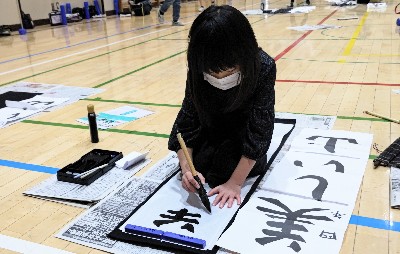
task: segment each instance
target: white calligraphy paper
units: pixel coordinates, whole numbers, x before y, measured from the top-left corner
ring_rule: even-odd
[[[27,82],[20,81],[4,87],[0,87],[0,95],[9,92],[40,93],[43,95],[37,95],[30,99],[18,101],[6,100],[5,104],[7,107],[0,109],[0,128],[2,128],[18,122],[22,120],[45,111],[50,111],[75,102],[79,100],[103,91],[103,89],[66,86],[55,84],[47,84]]]
[[[357,196],[366,165],[368,159],[360,159],[341,157],[332,157],[331,155],[289,151],[281,161],[272,171],[264,183],[261,188],[284,193],[289,193],[305,197],[315,198],[318,197],[325,201],[347,204],[354,204]]]
[[[372,134],[345,131],[304,129],[294,139],[290,149],[278,165],[274,167],[261,188],[239,212],[233,224],[221,237],[217,244],[223,248],[242,253],[300,253],[304,254],[325,253],[339,253],[345,231],[351,215],[368,158],[372,140]],[[269,221],[262,223],[257,211],[265,211]],[[322,214],[331,220],[324,219],[308,212]],[[240,235],[240,240],[233,237]],[[239,234],[245,230],[245,235]]]
[[[128,224],[167,231],[201,239],[206,241],[206,245],[205,249],[212,249],[221,233],[239,207],[235,201],[234,205],[229,209],[226,205],[223,209],[213,206],[211,215],[204,207],[198,195],[193,193],[190,194],[182,189],[181,181],[175,176],[170,180],[148,201],[119,228],[125,232],[125,226]],[[184,221],[173,223],[168,223],[157,226],[154,221],[161,220],[165,220],[159,215],[164,214],[168,216],[175,215],[171,212],[178,212],[185,208],[187,212],[183,214],[185,219],[193,219],[193,232],[181,227],[186,225]],[[246,180],[241,192],[242,197],[245,197],[254,182],[255,178],[251,178]],[[216,195],[209,198],[211,205]],[[210,189],[206,183],[205,188],[208,193]],[[212,224],[212,230],[209,229]]]
[[[350,218],[352,210],[345,206],[312,200],[302,199],[286,195],[261,190],[254,194],[246,205],[239,210],[234,222],[220,238],[217,243],[218,246],[243,254],[263,254],[268,253],[291,254],[297,253],[306,254],[324,253],[329,254],[338,253],[340,249],[346,227]]]
[[[366,155],[369,155],[372,139],[372,134],[355,132],[336,130],[325,130],[307,129],[303,129],[297,137],[293,141],[291,145],[291,151],[300,151],[318,154],[324,154],[341,157],[356,158],[365,158]]]
[[[60,105],[69,100],[69,98],[63,98],[49,97],[38,95],[37,95],[32,98],[25,100],[20,101],[27,104],[28,104],[39,110],[43,110],[48,108],[53,107]]]
[[[41,110],[26,110],[19,108],[14,108],[6,107],[4,108],[0,108],[0,127],[3,127],[9,124],[20,120],[41,112]]]

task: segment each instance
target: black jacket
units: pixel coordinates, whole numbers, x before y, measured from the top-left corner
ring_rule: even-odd
[[[224,91],[214,87],[204,80],[201,93],[204,98],[203,103],[197,108],[192,99],[192,94],[189,83],[186,84],[185,97],[172,129],[168,145],[169,150],[178,151],[180,146],[176,136],[178,130],[182,135],[186,143],[187,147],[193,148],[197,146],[201,146],[200,142],[206,140],[214,142],[221,142],[227,139],[239,141],[242,147],[238,147],[242,155],[255,161],[265,155],[269,147],[272,136],[274,124],[274,117],[275,93],[274,88],[276,76],[276,68],[275,61],[264,51],[260,50],[261,66],[257,85],[254,91],[239,108],[229,113],[225,113],[226,108],[235,97],[237,92],[238,86]]]

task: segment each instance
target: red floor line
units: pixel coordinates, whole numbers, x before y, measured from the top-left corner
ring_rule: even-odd
[[[334,84],[351,85],[353,84],[358,85],[367,85],[386,86],[400,86],[400,84],[390,83],[379,83],[361,82],[350,82],[330,81],[326,81],[308,80],[279,80],[279,79],[275,81],[278,82],[286,82],[284,83],[290,82],[307,83],[311,83],[330,84]]]
[[[313,31],[311,30],[309,31],[308,31],[304,34],[298,39],[285,49],[274,58],[275,61],[277,61],[287,53],[293,48],[301,41],[306,37]],[[322,20],[318,23],[318,25],[322,24],[324,22],[334,14],[337,10],[335,10]]]

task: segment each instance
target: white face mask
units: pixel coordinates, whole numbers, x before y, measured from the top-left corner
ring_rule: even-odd
[[[236,86],[241,82],[241,72],[239,71],[236,72],[226,77],[220,79],[216,78],[209,74],[205,73],[203,73],[204,77],[204,80],[208,81],[211,85],[219,89],[223,90],[227,90]]]

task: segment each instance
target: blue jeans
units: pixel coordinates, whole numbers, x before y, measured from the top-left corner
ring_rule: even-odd
[[[160,10],[161,12],[165,13],[171,5],[172,3],[173,7],[173,21],[178,21],[180,16],[181,0],[165,0],[163,4],[161,5]]]

